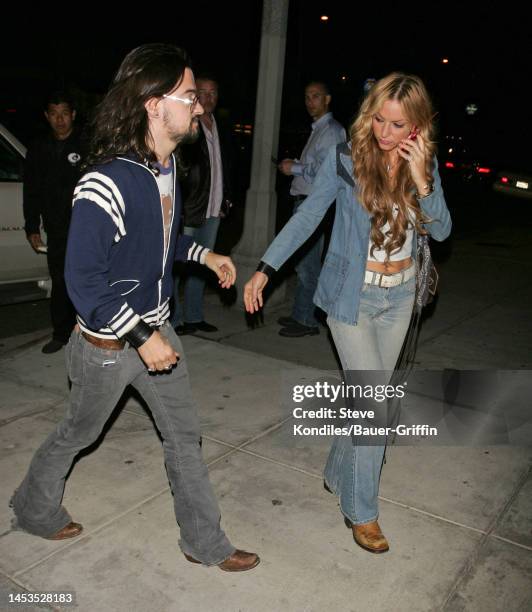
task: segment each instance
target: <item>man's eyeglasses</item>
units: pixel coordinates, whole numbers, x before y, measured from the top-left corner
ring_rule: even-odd
[[[173,95],[167,94],[163,94],[162,98],[167,98],[172,100],[177,101],[189,106],[191,113],[195,109],[199,100],[199,96],[195,95],[189,98],[183,98]]]

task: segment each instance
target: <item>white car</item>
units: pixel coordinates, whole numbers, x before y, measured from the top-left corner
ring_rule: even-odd
[[[4,303],[49,296],[50,284],[46,255],[35,253],[28,242],[25,235],[22,196],[23,191],[22,178],[26,148],[0,123],[0,302]]]

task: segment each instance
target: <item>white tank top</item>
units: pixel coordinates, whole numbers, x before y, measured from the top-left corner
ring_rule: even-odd
[[[412,245],[414,229],[412,224],[413,218],[413,213],[410,212],[410,221],[406,230],[406,239],[401,249],[391,252],[389,261],[399,261],[411,257],[412,253]],[[384,242],[381,249],[375,248],[371,256],[371,248],[374,243],[370,240],[368,247],[368,261],[384,262],[386,258],[386,253],[385,248],[391,238],[387,237]],[[381,229],[384,235],[390,230],[390,224],[387,222]],[[398,206],[394,204],[393,213],[394,218],[397,216]]]

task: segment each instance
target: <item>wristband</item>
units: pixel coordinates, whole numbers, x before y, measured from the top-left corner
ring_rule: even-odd
[[[427,197],[431,195],[434,191],[435,189],[434,182],[428,182],[428,183],[424,185],[422,189],[423,191],[428,189],[428,192],[422,195],[417,192],[415,193],[415,197],[418,199],[422,199]]]
[[[256,271],[264,273],[268,278],[270,280],[272,276],[276,271],[274,268],[262,261],[261,261],[258,266],[256,270]]]
[[[136,349],[143,345],[151,336],[155,330],[151,327],[142,319],[134,327],[123,336],[129,343],[133,347]]]

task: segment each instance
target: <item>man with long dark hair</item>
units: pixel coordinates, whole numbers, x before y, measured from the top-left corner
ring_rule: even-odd
[[[259,564],[258,555],[233,548],[220,526],[220,513],[201,454],[198,415],[191,394],[187,369],[180,341],[167,320],[172,289],[172,267],[175,260],[200,262],[215,272],[223,289],[233,286],[237,274],[230,258],[213,253],[186,236],[178,235],[181,201],[175,179],[178,162],[172,153],[177,145],[195,139],[203,109],[199,103],[193,76],[186,53],[173,45],[153,44],[141,46],[127,54],[109,91],[95,114],[87,171],[75,189],[66,261],[67,289],[76,309],[78,322],[67,347],[67,364],[72,385],[70,406],[65,417],[33,457],[28,474],[12,498],[12,505],[20,528],[48,539],[59,540],[77,536],[83,530],[61,505],[66,477],[78,452],[96,441],[126,386],[132,384],[147,402],[162,437],[166,467],[173,494],[175,514],[181,529],[180,547],[188,561],[218,566],[225,571],[245,571]]]

